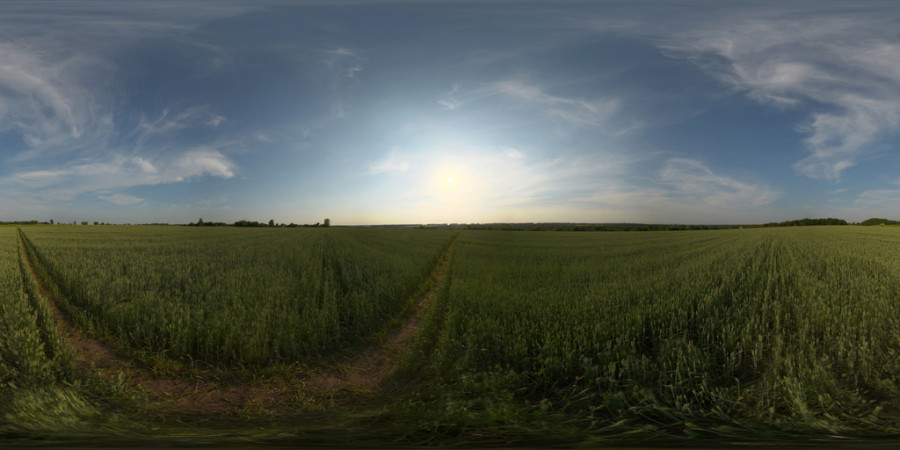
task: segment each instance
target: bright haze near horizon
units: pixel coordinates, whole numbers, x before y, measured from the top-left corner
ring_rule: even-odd
[[[96,221],[126,223],[248,220],[311,223],[330,218],[334,224],[538,222],[758,223],[812,217],[836,217],[857,222],[870,217],[900,218],[900,5],[893,2],[374,2],[69,2],[0,2],[0,220]]]

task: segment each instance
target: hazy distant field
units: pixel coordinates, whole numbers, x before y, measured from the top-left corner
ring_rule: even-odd
[[[317,409],[324,400],[299,400],[271,414],[281,419],[267,431],[248,425],[246,434],[296,439],[305,416],[324,409],[335,415],[332,427],[351,427],[361,440],[370,435],[406,443],[443,440],[483,442],[486,435],[501,441],[542,437],[575,442],[596,439],[648,439],[663,442],[693,436],[732,440],[888,436],[900,430],[900,228],[810,227],[707,231],[635,232],[535,232],[343,229],[269,229],[57,226],[0,228],[0,399],[8,406],[0,414],[0,436],[141,434],[145,437],[166,434],[141,415],[143,398],[106,371],[71,362],[83,356],[60,335],[46,301],[52,297],[77,330],[100,342],[115,342],[136,360],[171,361],[166,377],[187,361],[225,377],[282,367],[279,395],[303,398],[303,385],[283,381],[337,353],[374,345],[424,307],[407,348],[391,357],[394,375],[378,392],[346,391],[355,401]],[[439,262],[449,249],[447,268]]]

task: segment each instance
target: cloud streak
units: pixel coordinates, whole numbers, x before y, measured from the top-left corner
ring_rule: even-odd
[[[0,131],[12,131],[18,133],[26,147],[36,153],[52,148],[98,142],[112,131],[112,121],[109,111],[102,105],[107,99],[99,84],[106,80],[104,73],[108,72],[109,64],[101,59],[83,55],[72,55],[52,61],[45,61],[41,56],[21,46],[10,43],[0,43]]]
[[[773,189],[764,186],[737,180],[730,177],[717,174],[704,164],[697,160],[684,158],[670,158],[659,174],[660,179],[664,184],[670,187],[670,193],[675,201],[699,202],[712,207],[732,209],[763,206],[774,202],[780,198],[780,193]]]
[[[194,129],[204,127],[217,128],[228,120],[223,116],[212,112],[208,107],[194,106],[185,109],[176,114],[170,114],[170,109],[164,109],[156,120],[149,120],[143,115],[136,128],[132,133],[135,137],[135,145],[138,150],[142,149],[146,142],[156,137],[169,136],[175,132],[187,129]]]
[[[445,110],[456,110],[473,101],[493,97],[501,97],[535,107],[540,108],[547,114],[563,120],[573,125],[579,126],[602,127],[621,108],[619,99],[595,100],[587,100],[582,98],[570,97],[549,94],[540,86],[518,80],[512,79],[496,82],[476,89],[466,90],[460,85],[455,85],[446,93],[438,98],[437,103]]]
[[[101,199],[105,200],[113,204],[121,206],[128,206],[140,203],[144,201],[144,199],[129,195],[125,194],[120,194],[116,194],[108,195],[101,195],[97,197]]]
[[[23,145],[18,148],[7,147],[4,153],[17,152],[12,162],[32,160],[48,155],[90,153],[105,147],[116,133],[116,90],[113,80],[120,67],[115,61],[121,49],[151,37],[166,36],[214,53],[222,51],[186,36],[199,24],[209,20],[235,14],[246,8],[239,5],[219,3],[132,5],[126,8],[111,4],[86,2],[77,4],[39,4],[4,5],[0,23],[4,35],[0,40],[0,131],[18,134]]]
[[[123,50],[153,39],[170,39],[195,50],[186,68],[191,74],[207,73],[226,63],[229,56],[219,47],[202,41],[205,36],[195,33],[199,24],[246,10],[245,6],[221,3],[131,5],[128,9],[111,4],[86,2],[77,4],[40,4],[3,5],[0,27],[4,32],[0,39],[0,135],[7,145],[0,149],[0,195],[30,202],[68,201],[84,194],[118,206],[141,204],[144,199],[117,191],[135,187],[193,181],[201,177],[232,178],[238,170],[236,162],[211,147],[215,145],[195,130],[221,129],[229,120],[206,105],[193,106],[182,100],[177,107],[164,107],[153,120],[131,108],[121,79]],[[189,134],[197,138],[190,144],[179,143],[177,137]]]
[[[389,154],[385,159],[374,163],[369,166],[369,173],[374,175],[381,174],[401,173],[407,171],[412,165],[407,161],[408,160],[395,151]]]
[[[844,15],[833,11],[805,11],[804,15],[788,10],[735,13],[712,23],[693,23],[693,31],[676,33],[674,39],[661,45],[671,56],[688,58],[719,79],[758,102],[784,108],[803,108],[809,112],[808,120],[796,127],[807,136],[804,140],[808,155],[792,165],[796,173],[812,178],[839,181],[842,173],[872,153],[879,140],[900,132],[900,23],[883,15],[846,11]]]
[[[17,173],[0,179],[0,184],[12,188],[24,188],[30,190],[47,199],[56,201],[74,198],[83,193],[97,193],[104,194],[100,198],[116,204],[124,204],[129,198],[109,193],[133,187],[185,182],[205,176],[224,178],[231,178],[235,176],[236,164],[223,154],[213,149],[201,147],[188,150],[169,160],[150,161],[141,157],[131,157],[115,156],[110,159],[69,165],[61,168],[36,170]]]

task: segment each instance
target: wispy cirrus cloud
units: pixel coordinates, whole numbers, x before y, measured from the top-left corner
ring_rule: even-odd
[[[32,160],[48,154],[70,154],[93,151],[104,148],[116,133],[116,89],[112,80],[120,68],[115,59],[121,50],[146,38],[165,36],[210,53],[211,60],[222,61],[222,50],[187,35],[198,25],[205,21],[234,14],[247,8],[236,4],[199,3],[191,5],[164,4],[119,6],[105,3],[88,3],[77,4],[47,4],[35,3],[3,5],[0,27],[5,31],[0,38],[0,132],[16,133],[21,139],[23,146],[0,150],[11,162]]]
[[[544,90],[537,86],[513,80],[495,83],[492,87],[497,93],[529,103],[543,106],[549,114],[556,116],[576,125],[598,126],[603,125],[608,118],[619,108],[619,100],[595,100],[591,101],[579,98],[573,98],[547,94]]]
[[[387,157],[370,165],[369,168],[369,174],[380,174],[401,173],[406,171],[411,167],[411,163],[397,151],[392,151]]]
[[[727,176],[714,173],[708,166],[698,160],[685,158],[671,158],[666,163],[664,167],[659,173],[660,179],[669,189],[668,193],[674,201],[679,202],[701,203],[716,208],[739,208],[763,206],[774,202],[779,199],[781,195],[778,191],[763,185],[740,180]]]
[[[600,205],[608,205],[613,199],[609,193],[618,188],[621,177],[633,162],[633,157],[607,151],[573,158],[537,156],[528,156],[519,150],[507,147],[490,148],[473,146],[449,145],[436,147],[423,152],[404,153],[394,152],[376,165],[379,169],[396,168],[393,172],[377,172],[393,175],[382,179],[384,185],[405,187],[402,195],[396,197],[390,210],[379,211],[414,220],[414,215],[441,220],[471,220],[475,217],[492,214],[505,220],[521,220],[531,215],[529,220],[550,220],[549,209],[557,213],[565,209],[567,215],[583,207],[579,216],[591,216]],[[361,198],[360,201],[372,204],[371,199]],[[375,188],[371,193],[376,196],[379,191]]]
[[[660,44],[671,56],[688,58],[736,90],[759,102],[786,108],[803,108],[809,112],[808,120],[797,125],[797,130],[807,135],[804,141],[808,154],[792,166],[797,173],[812,178],[839,181],[843,172],[871,154],[879,141],[900,131],[900,19],[895,15],[879,14],[877,10],[840,11],[812,10],[794,11],[788,6],[782,9],[766,8],[759,11],[734,13],[705,22],[691,24],[691,30],[674,33],[674,38]]]
[[[135,137],[135,146],[139,151],[148,140],[161,136],[167,136],[177,131],[205,127],[217,128],[227,120],[224,116],[214,113],[210,108],[203,106],[192,106],[172,114],[168,108],[164,109],[156,119],[148,119],[143,115],[135,129],[131,134]]]
[[[900,189],[892,188],[885,188],[883,189],[868,189],[849,199],[843,200],[844,199],[836,200],[830,204],[831,210],[836,211],[837,217],[841,217],[853,221],[862,221],[869,218],[878,217],[892,219],[897,218],[893,212],[900,209]]]
[[[117,193],[118,194],[106,195],[101,195],[97,197],[101,199],[105,200],[113,204],[121,206],[127,206],[136,204],[140,203],[144,201],[144,199],[130,195]]]
[[[352,100],[352,88],[359,84],[358,75],[364,70],[367,60],[362,51],[341,46],[337,46],[317,50],[311,60],[315,61],[315,67],[310,69],[310,73],[316,73],[327,96],[327,110],[319,112],[315,117],[305,120],[301,127],[301,131],[304,137],[309,137],[317,130],[325,128],[337,121],[346,117]],[[307,64],[307,60],[302,63]]]
[[[854,204],[859,207],[865,207],[871,209],[883,211],[887,209],[896,210],[900,205],[900,189],[877,189],[875,190],[868,190],[863,192],[854,200]]]
[[[122,90],[122,58],[124,49],[137,47],[148,40],[168,39],[191,52],[192,58],[184,60],[186,75],[206,76],[228,62],[228,54],[220,47],[203,41],[204,36],[194,32],[201,23],[245,11],[247,6],[219,3],[132,5],[126,8],[110,4],[88,2],[77,4],[4,4],[0,24],[0,134],[7,144],[21,141],[21,145],[7,145],[0,149],[0,196],[26,198],[31,202],[70,200],[84,193],[116,205],[138,204],[144,200],[118,191],[126,188],[188,181],[204,176],[230,178],[237,172],[237,164],[202,138],[187,146],[178,142],[177,133],[196,135],[195,130],[220,128],[228,119],[205,105],[193,106],[180,99],[175,107],[163,105],[154,119],[152,109],[141,111],[140,120]]]
[[[322,51],[326,56],[324,63],[327,67],[341,77],[349,79],[355,78],[356,75],[363,70],[366,60],[358,50],[354,50],[344,47],[339,47]]]
[[[108,78],[103,75],[109,71],[109,63],[97,57],[75,54],[49,61],[40,53],[34,52],[20,45],[7,42],[0,44],[0,132],[13,132],[18,133],[27,151],[21,155],[26,158],[52,148],[102,143],[103,139],[113,131],[111,114],[105,105],[109,98],[101,89],[101,84]]]
[[[445,110],[456,110],[473,101],[491,97],[501,96],[511,100],[542,109],[546,114],[556,117],[576,126],[590,126],[599,127],[605,125],[610,117],[620,108],[620,101],[616,99],[589,99],[550,94],[538,85],[514,79],[491,83],[474,89],[465,89],[462,85],[456,84],[447,92],[438,98],[437,103]]]
[[[30,190],[36,196],[52,200],[70,199],[84,193],[100,193],[100,198],[117,204],[123,204],[127,197],[118,196],[115,191],[138,186],[148,186],[190,181],[198,177],[207,176],[226,178],[234,177],[237,169],[236,163],[217,150],[201,147],[185,151],[170,159],[149,160],[142,157],[127,157],[118,155],[96,161],[76,163],[57,168],[19,172],[0,179],[0,185],[10,189],[24,188]]]

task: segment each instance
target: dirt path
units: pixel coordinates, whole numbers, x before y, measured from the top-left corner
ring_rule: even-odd
[[[405,352],[418,331],[433,299],[444,278],[455,241],[451,242],[432,271],[428,289],[420,298],[411,316],[397,329],[392,331],[383,342],[367,347],[341,361],[284,379],[243,382],[231,380],[225,371],[196,371],[191,373],[192,378],[158,376],[129,356],[124,349],[85,334],[59,306],[60,300],[52,290],[47,288],[48,281],[39,276],[31,254],[21,234],[19,238],[21,255],[38,287],[40,295],[52,311],[61,337],[72,348],[79,373],[125,384],[131,389],[146,396],[149,401],[149,412],[155,412],[163,416],[240,415],[254,414],[279,415],[309,409],[346,406],[355,400],[377,391],[392,373],[400,356]]]
[[[129,360],[112,346],[95,339],[87,337],[73,322],[70,316],[62,311],[57,305],[57,298],[55,294],[48,290],[38,275],[32,257],[25,244],[20,232],[18,238],[20,249],[20,255],[24,260],[29,271],[29,275],[33,278],[38,288],[39,294],[46,303],[56,321],[58,330],[61,336],[72,349],[75,357],[76,368],[81,371],[94,368],[117,369],[123,369],[130,366]]]
[[[343,363],[332,366],[303,380],[304,391],[331,394],[350,388],[365,392],[375,391],[393,372],[398,358],[407,349],[409,344],[418,332],[444,278],[456,237],[447,249],[432,272],[429,288],[420,298],[411,317],[404,322],[401,327],[390,334],[384,342],[376,346],[369,347]]]

